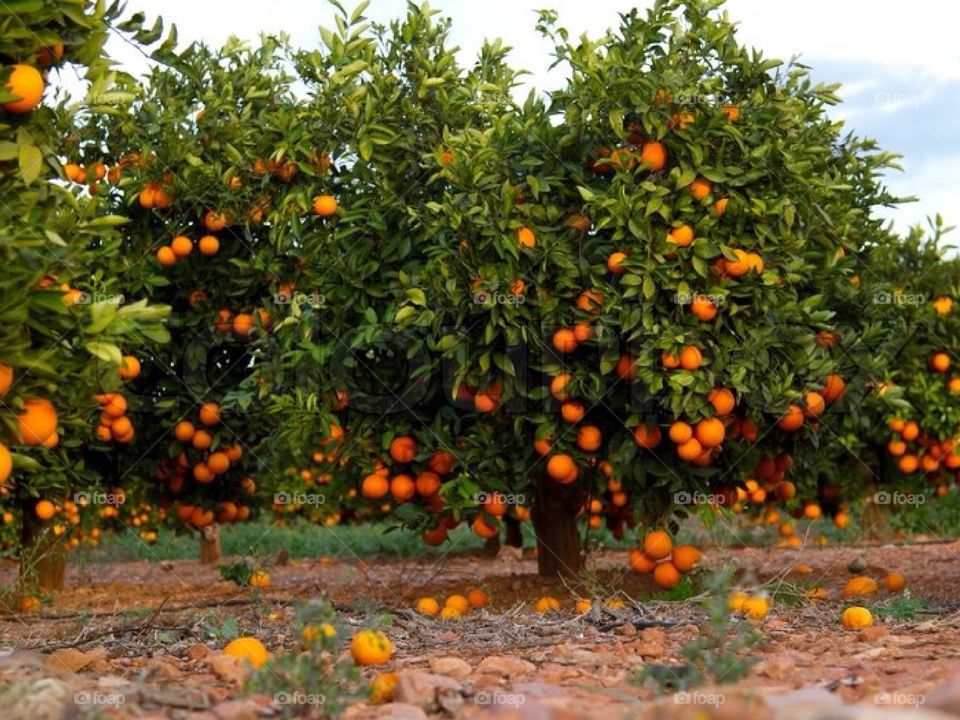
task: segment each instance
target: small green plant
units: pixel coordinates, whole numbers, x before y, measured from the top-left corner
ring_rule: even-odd
[[[218,566],[219,575],[222,580],[232,581],[241,586],[248,586],[251,575],[256,571],[251,565],[244,561],[240,561],[225,565]]]
[[[869,607],[872,613],[880,619],[915,620],[921,614],[928,612],[929,604],[921,597],[912,595],[908,590],[902,595],[896,596],[884,602]]]
[[[211,620],[204,623],[204,632],[210,639],[220,641],[231,641],[239,636],[237,620],[233,617],[229,617],[221,622],[215,617]]]
[[[709,681],[718,684],[735,682],[745,676],[757,659],[749,656],[749,650],[762,643],[762,635],[747,622],[733,620],[727,606],[727,600],[732,585],[733,568],[730,564],[707,576],[705,584],[708,594],[702,603],[707,615],[700,634],[694,641],[684,647],[681,652],[688,664],[679,666],[655,665],[644,666],[637,674],[635,682],[653,687],[661,691],[682,691]]]
[[[294,631],[299,643],[298,649],[275,657],[248,680],[247,690],[273,696],[274,703],[283,717],[307,716],[324,718],[337,717],[349,701],[365,696],[368,691],[358,668],[348,660],[340,660],[346,638],[346,632],[333,607],[327,600],[298,605]]]

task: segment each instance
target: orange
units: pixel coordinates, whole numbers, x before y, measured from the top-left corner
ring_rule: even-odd
[[[697,295],[692,301],[690,305],[691,312],[700,320],[705,322],[711,320],[716,316],[718,311],[717,307],[709,298],[704,295]]]
[[[219,404],[215,402],[207,402],[202,404],[199,410],[199,419],[204,425],[211,426],[219,424],[221,420],[221,410]]]
[[[441,487],[441,481],[439,476],[435,473],[431,471],[425,471],[416,476],[415,483],[416,492],[422,497],[433,497],[438,493]]]
[[[476,535],[484,539],[490,539],[497,536],[499,532],[497,525],[492,525],[486,521],[482,515],[478,515],[474,520],[471,526],[471,528]]]
[[[678,571],[682,573],[690,572],[701,560],[701,554],[697,548],[691,545],[682,545],[674,548],[672,555],[671,561]]]
[[[638,425],[634,431],[634,440],[637,445],[648,449],[652,449],[656,447],[660,444],[662,437],[660,429],[658,427],[650,425]]]
[[[624,354],[619,357],[615,370],[618,377],[622,380],[631,381],[634,379],[636,372],[636,360],[630,354]]]
[[[14,369],[9,366],[0,364],[0,397],[3,397],[8,391],[13,384],[14,374]]]
[[[0,444],[0,485],[2,485],[9,477],[12,471],[12,457],[6,445]]]
[[[813,520],[820,518],[822,514],[822,511],[820,507],[817,503],[808,503],[804,508],[803,513],[804,517],[808,519]]]
[[[230,461],[226,454],[218,451],[211,454],[208,458],[206,463],[208,468],[213,474],[218,475],[223,474],[229,470],[230,466]]]
[[[545,596],[538,599],[535,604],[535,609],[538,614],[547,614],[551,612],[555,612],[560,610],[560,604],[557,599],[549,596]]]
[[[178,257],[185,257],[191,254],[193,247],[193,243],[190,238],[180,235],[173,239],[170,246],[174,254]]]
[[[198,430],[194,435],[192,439],[192,444],[195,449],[202,450],[208,449],[212,444],[213,438],[206,430]]]
[[[113,436],[117,438],[129,435],[134,430],[130,419],[126,416],[122,416],[117,418],[111,423],[110,428]]]
[[[550,384],[550,391],[553,398],[561,402],[571,399],[570,393],[564,388],[573,380],[573,376],[569,373],[562,372],[552,378]]]
[[[873,595],[877,592],[878,586],[875,580],[866,576],[856,576],[848,581],[843,590],[843,597],[847,598]]]
[[[786,412],[779,418],[777,425],[783,430],[789,432],[794,432],[802,427],[804,420],[804,412],[798,405],[788,405]]]
[[[194,436],[196,431],[194,425],[190,422],[184,420],[177,423],[174,428],[174,434],[176,439],[180,442],[185,443],[191,441]]]
[[[11,114],[24,114],[32,111],[40,104],[44,90],[44,82],[42,74],[35,68],[29,65],[17,64],[12,66],[9,78],[6,83],[6,90],[19,98],[3,104],[2,107]]]
[[[825,409],[825,401],[822,395],[816,392],[807,392],[804,398],[804,402],[805,406],[804,411],[805,415],[810,418],[815,418],[820,416]]]
[[[884,584],[886,588],[892,592],[900,592],[905,588],[906,584],[904,576],[898,572],[889,572],[884,579]]]
[[[122,380],[133,380],[139,376],[141,369],[141,363],[135,356],[128,355],[123,356],[121,365],[119,369],[119,373]]]
[[[257,670],[266,663],[269,658],[269,654],[266,648],[258,639],[251,637],[241,637],[232,641],[224,648],[223,652],[228,655],[250,663]]]
[[[583,404],[576,401],[571,401],[569,402],[565,402],[561,407],[561,415],[565,422],[572,424],[576,423],[583,419],[585,412]]]
[[[579,429],[577,437],[577,444],[580,449],[586,452],[596,452],[601,447],[602,441],[602,433],[596,426],[584,426]]]
[[[371,473],[364,477],[361,484],[361,493],[364,498],[369,499],[378,499],[389,493],[389,485],[388,481],[382,474],[376,473]]]
[[[868,609],[860,606],[855,606],[844,609],[841,615],[841,622],[844,628],[851,629],[858,629],[870,627],[874,624],[872,615]]]
[[[581,310],[594,314],[599,312],[604,301],[604,297],[594,289],[589,289],[582,292],[578,297],[576,303],[576,307]]]
[[[845,388],[845,383],[839,375],[830,373],[827,377],[825,386],[821,393],[825,401],[829,404],[836,402],[844,394]]]
[[[212,256],[217,254],[220,248],[220,243],[217,237],[213,235],[204,235],[199,241],[198,246],[201,253],[206,256]]]
[[[194,479],[201,484],[210,484],[214,479],[215,475],[206,464],[201,462],[195,465],[192,472]]]
[[[681,247],[687,247],[693,242],[694,236],[694,230],[688,225],[682,225],[673,229],[668,233],[667,242],[675,244]]]
[[[47,521],[51,519],[56,512],[56,508],[53,503],[48,500],[39,500],[34,507],[34,512],[37,518],[42,521]]]
[[[203,223],[205,227],[209,232],[213,233],[222,231],[227,225],[229,219],[226,213],[209,210],[205,214],[203,218]]]
[[[627,270],[623,263],[627,258],[626,254],[622,252],[614,252],[607,258],[607,267],[610,272],[616,275],[622,274]]]
[[[656,560],[661,560],[669,557],[673,549],[672,540],[667,532],[660,530],[655,530],[650,532],[645,536],[643,546],[645,554],[650,558]]]
[[[695,434],[697,439],[704,448],[712,448],[718,446],[723,442],[725,435],[725,428],[723,422],[717,418],[708,418],[697,423]]]
[[[628,560],[631,568],[635,571],[641,573],[649,573],[653,571],[657,563],[638,548],[634,548],[629,551]]]
[[[439,603],[432,597],[422,597],[417,600],[415,607],[418,613],[429,616],[435,616],[439,614],[440,610]]]
[[[335,214],[338,208],[338,203],[335,197],[328,194],[314,196],[313,203],[313,210],[316,215],[322,217],[329,217]]]
[[[693,429],[688,423],[681,421],[675,421],[670,427],[668,434],[671,441],[678,445],[681,445],[689,441],[693,436]]]
[[[735,407],[735,397],[733,393],[729,388],[722,387],[712,389],[708,394],[708,400],[714,408],[715,412],[721,416],[727,415],[732,412]]]
[[[901,432],[903,439],[909,442],[916,440],[919,435],[920,431],[919,425],[914,421],[909,421],[905,423]]]
[[[838,529],[844,529],[848,527],[849,523],[849,514],[842,512],[837,512],[834,517],[834,523]]]
[[[677,369],[680,365],[680,358],[665,350],[661,354],[661,364],[666,369]]]
[[[176,264],[177,256],[171,248],[167,246],[163,246],[156,251],[156,258],[159,264],[164,267],[170,267]]]
[[[919,464],[918,457],[912,454],[902,455],[898,463],[898,466],[901,472],[905,474],[911,474],[917,471]]]
[[[698,369],[702,363],[702,356],[700,350],[695,346],[684,346],[680,354],[679,361],[682,368],[690,371]]]
[[[938,352],[933,355],[930,362],[931,367],[935,372],[944,373],[949,370],[951,362],[950,357],[944,352]]]
[[[414,480],[409,475],[401,474],[393,477],[390,482],[390,487],[391,495],[397,503],[402,503],[411,499],[415,494],[416,490]]]
[[[932,301],[932,303],[935,310],[938,315],[945,315],[949,314],[953,306],[953,300],[948,297],[939,297]]]
[[[415,457],[418,451],[418,446],[413,437],[402,435],[394,438],[391,442],[389,448],[389,452],[392,459],[399,464],[405,464],[411,462]]]
[[[738,120],[740,116],[740,110],[738,106],[734,104],[726,104],[722,107],[724,112],[730,122],[734,122]]]
[[[58,418],[56,410],[50,401],[40,398],[29,398],[24,401],[24,412],[17,417],[21,441],[28,446],[42,445],[45,441],[56,433]]]
[[[585,321],[579,321],[574,326],[574,336],[578,343],[584,343],[589,341],[595,337],[595,332],[590,324]]]
[[[257,570],[252,573],[248,579],[248,585],[255,588],[262,589],[268,588],[270,584],[270,576],[265,570]]]
[[[489,600],[488,595],[482,588],[472,588],[467,591],[466,597],[470,607],[478,608],[486,606]]]
[[[651,171],[655,172],[661,170],[665,167],[667,160],[667,155],[666,150],[662,144],[658,142],[649,142],[643,144],[640,157],[640,162],[645,165]]]
[[[255,321],[253,315],[248,313],[238,313],[234,318],[232,324],[232,329],[235,334],[241,337],[249,337],[255,326]]]
[[[700,442],[696,438],[692,438],[677,447],[677,454],[680,459],[690,462],[698,460],[703,453],[704,449]]]
[[[524,226],[519,228],[517,231],[517,236],[518,242],[522,247],[533,248],[536,244],[536,234],[529,228]]]
[[[546,455],[552,450],[552,440],[548,437],[546,438],[535,439],[533,444],[536,451],[541,455]]]
[[[563,453],[552,455],[547,464],[547,473],[551,479],[561,484],[569,484],[575,481],[578,475],[578,469],[572,457]]]
[[[687,187],[696,200],[700,201],[707,197],[712,192],[712,183],[708,180],[704,178],[697,178]]]
[[[444,607],[452,607],[462,614],[468,612],[470,605],[468,599],[464,595],[458,594],[452,594],[445,599]]]
[[[560,353],[570,353],[577,349],[578,343],[574,331],[566,328],[562,328],[555,331],[552,340],[553,347]]]
[[[665,561],[658,564],[653,572],[653,577],[656,584],[664,589],[670,589],[677,585],[680,580],[680,574],[675,566],[669,561]]]

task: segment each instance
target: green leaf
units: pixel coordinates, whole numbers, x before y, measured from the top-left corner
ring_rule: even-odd
[[[43,163],[43,155],[38,147],[31,145],[20,145],[18,154],[19,165],[22,178],[25,184],[32,184],[39,176]]]
[[[588,202],[592,202],[595,198],[595,194],[587,188],[583,186],[576,186],[579,192],[584,201]]]
[[[119,347],[112,343],[97,341],[89,341],[84,346],[86,350],[96,357],[102,360],[119,366],[122,361],[122,353]]]

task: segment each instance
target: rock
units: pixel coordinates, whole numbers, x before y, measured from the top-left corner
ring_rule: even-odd
[[[397,702],[421,707],[430,712],[435,712],[439,706],[438,699],[438,693],[443,690],[460,692],[461,686],[459,682],[443,675],[437,675],[419,671],[406,671],[400,673],[398,678],[394,697]],[[443,695],[448,700],[449,692]]]
[[[203,643],[196,643],[186,650],[186,654],[189,659],[196,660],[205,658],[211,654],[211,649]]]
[[[159,658],[153,658],[148,661],[146,668],[153,678],[164,678],[168,679],[180,677],[182,674],[178,667],[167,661]]]
[[[59,720],[65,717],[68,705],[76,699],[84,700],[80,693],[71,694],[67,685],[53,678],[41,678],[30,683],[16,684],[5,687],[3,694],[3,720]]]
[[[430,669],[434,674],[444,675],[456,678],[462,678],[471,674],[472,668],[468,663],[459,658],[450,656],[451,657],[429,658],[429,665]]]
[[[660,628],[645,628],[640,634],[638,641],[632,644],[630,648],[634,654],[638,655],[644,658],[659,658],[664,656],[665,652],[666,633]]]
[[[756,669],[757,674],[775,680],[784,680],[790,677],[796,670],[796,664],[792,657],[784,655],[775,655],[764,660]]]
[[[532,698],[559,697],[563,697],[569,694],[565,688],[550,684],[541,682],[531,682],[512,685],[512,691],[517,694],[522,696],[527,699]]]
[[[64,648],[55,651],[47,657],[44,664],[49,668],[71,673],[78,672],[92,663],[106,659],[106,652],[101,648],[88,652],[83,652],[73,648]]]
[[[238,687],[242,685],[247,675],[246,667],[240,659],[223,654],[217,654],[207,659],[207,663],[212,671],[218,679]]]
[[[485,658],[476,669],[477,674],[483,674],[481,673],[504,675],[508,676],[513,680],[532,673],[536,671],[536,667],[533,663],[511,655],[504,655],[502,656],[489,656]]]
[[[879,625],[873,626],[861,629],[858,634],[858,639],[862,642],[874,642],[878,639],[889,636],[889,631],[885,626]]]
[[[245,698],[244,699],[232,700],[221,703],[215,706],[211,710],[212,714],[219,720],[259,720],[259,710],[263,707],[262,703],[255,699]]]
[[[427,716],[422,709],[414,705],[399,703],[392,703],[378,707],[376,713],[372,716],[372,720],[427,720]]]
[[[617,626],[613,629],[614,634],[624,636],[633,636],[637,634],[637,630],[635,626],[631,623],[625,623],[625,624]]]

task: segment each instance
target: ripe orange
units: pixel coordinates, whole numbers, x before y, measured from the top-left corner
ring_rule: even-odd
[[[679,359],[680,367],[690,371],[698,369],[702,363],[702,355],[700,351],[696,346],[689,345],[682,348]]]
[[[667,532],[660,530],[655,530],[650,532],[645,536],[643,546],[645,554],[652,559],[657,560],[661,560],[669,557],[673,549],[672,540]]]
[[[205,213],[203,220],[204,227],[210,232],[214,233],[222,231],[227,225],[229,219],[226,213],[210,210]]]
[[[938,352],[933,355],[930,362],[931,367],[935,372],[944,373],[949,370],[951,362],[949,355],[944,352]]]
[[[135,356],[127,355],[122,358],[122,362],[119,370],[119,374],[122,380],[133,380],[139,376],[141,369],[140,361]]]
[[[394,438],[389,447],[389,452],[392,459],[399,464],[405,464],[411,462],[418,452],[418,447],[416,441],[410,436],[401,435]]]
[[[396,502],[401,503],[408,501],[415,495],[416,487],[413,478],[405,474],[401,474],[393,477],[390,482],[390,492]]]
[[[552,340],[553,347],[560,353],[571,353],[577,348],[578,344],[574,331],[566,328],[561,328],[555,331]]]
[[[34,512],[37,518],[42,521],[48,521],[56,514],[56,508],[52,502],[44,499],[37,502],[34,508]]]
[[[601,447],[602,441],[602,433],[596,426],[583,426],[578,430],[577,441],[578,447],[586,452],[595,452]]]
[[[571,424],[574,424],[582,420],[585,414],[585,410],[583,404],[577,401],[564,402],[561,408],[561,415],[564,421]]]
[[[42,74],[35,68],[29,65],[21,64],[14,64],[6,84],[7,91],[20,98],[3,104],[2,107],[11,114],[24,114],[32,111],[40,104],[44,90],[44,82]]]
[[[474,520],[471,526],[472,531],[479,537],[483,539],[490,539],[497,536],[499,532],[498,526],[487,522],[483,515],[478,515]]]
[[[806,505],[803,510],[803,514],[805,518],[812,520],[820,518],[822,514],[822,510],[818,504],[811,502]]]
[[[680,580],[680,575],[676,567],[669,561],[660,562],[653,571],[653,577],[656,584],[664,589],[670,589],[677,585]]]
[[[704,449],[700,442],[696,438],[692,438],[677,447],[677,454],[680,459],[690,462],[694,462],[699,460],[703,453]]]
[[[700,201],[707,197],[712,192],[712,183],[708,180],[704,178],[697,178],[687,187],[696,200]]]
[[[725,427],[722,421],[717,418],[708,418],[697,423],[695,432],[696,438],[703,447],[708,448],[712,448],[719,445],[723,442],[725,435]]]
[[[578,469],[572,457],[563,453],[552,455],[547,464],[547,473],[550,478],[561,484],[569,484],[575,481],[578,475]]]
[[[948,315],[952,309],[953,301],[950,297],[939,297],[932,301],[932,304],[935,310],[938,315]]]
[[[545,438],[535,439],[533,444],[534,448],[541,456],[546,455],[552,450],[552,441],[550,437]]]
[[[416,492],[422,497],[433,497],[438,493],[441,487],[441,481],[439,476],[435,473],[431,471],[425,471],[416,476],[415,483]]]
[[[680,361],[679,357],[672,354],[671,352],[664,350],[661,354],[661,363],[663,368],[668,369],[677,369],[680,365]]]
[[[712,389],[708,394],[708,400],[714,408],[715,412],[720,416],[727,415],[732,412],[735,407],[735,397],[733,393],[729,388],[722,387]]]
[[[465,595],[470,607],[477,608],[486,606],[489,600],[488,594],[482,588],[470,588]]]
[[[564,388],[572,381],[573,377],[570,373],[562,372],[552,378],[550,384],[550,391],[553,398],[562,402],[570,399],[570,393]]]
[[[845,383],[839,375],[830,373],[827,377],[825,387],[820,393],[828,404],[832,404],[841,398],[845,391]]]
[[[211,454],[206,461],[207,466],[212,473],[216,475],[223,474],[229,470],[230,466],[230,461],[226,454],[223,452],[218,451]]]
[[[640,157],[640,162],[645,165],[651,171],[655,172],[661,170],[665,167],[667,160],[667,155],[666,150],[662,144],[658,142],[649,142],[643,144]]]
[[[219,404],[215,402],[207,402],[202,404],[199,410],[199,418],[202,423],[207,426],[213,426],[219,424],[221,420],[221,410]]]
[[[687,247],[694,241],[694,230],[688,225],[682,225],[672,229],[668,234],[667,241],[681,247]]]
[[[655,561],[649,557],[639,548],[634,548],[629,551],[628,560],[631,568],[635,571],[641,573],[649,573],[653,571],[656,565]]]
[[[3,397],[8,391],[13,384],[14,374],[14,369],[7,365],[0,364],[0,397]]]
[[[550,596],[545,596],[538,599],[535,604],[535,609],[538,614],[547,614],[551,612],[555,612],[560,610],[560,604],[558,600]]]
[[[171,242],[170,246],[174,254],[179,258],[185,257],[191,254],[193,247],[193,241],[188,237],[181,235],[175,237]]]
[[[316,215],[320,217],[329,217],[335,214],[338,208],[338,203],[335,197],[328,194],[314,196],[313,203],[313,210]]]
[[[615,371],[620,380],[631,381],[635,378],[636,370],[636,360],[630,354],[622,354],[618,360]]]
[[[595,336],[595,331],[588,321],[579,321],[574,326],[574,336],[578,343],[584,343],[592,340]]]
[[[371,473],[364,477],[361,484],[361,493],[364,498],[369,499],[378,499],[389,493],[389,484],[387,478],[383,475],[379,473]]]
[[[201,462],[196,464],[193,468],[192,474],[197,483],[204,484],[208,484],[212,482],[214,478],[214,475],[210,469],[206,464]]]
[[[610,272],[616,275],[622,274],[627,270],[623,263],[627,256],[624,252],[614,252],[607,258],[607,267]]]
[[[110,426],[111,432],[114,438],[120,438],[129,435],[133,430],[133,424],[127,416],[122,416],[113,420]]]
[[[24,401],[24,412],[17,417],[21,440],[25,445],[32,446],[41,445],[55,434],[58,421],[57,411],[50,401],[40,398],[29,398]]]
[[[681,421],[676,421],[670,426],[668,434],[671,441],[678,445],[681,445],[689,441],[693,436],[693,429],[688,423]]]
[[[536,234],[529,228],[524,226],[517,229],[517,240],[521,247],[532,248],[536,246]]]
[[[205,256],[212,256],[217,254],[220,248],[220,243],[217,237],[213,235],[204,235],[199,241],[198,246],[201,253]]]
[[[9,477],[12,471],[12,457],[6,445],[0,444],[0,484],[4,483]]]
[[[727,198],[719,198],[714,204],[714,210],[715,214],[719,217],[725,214],[728,205],[729,199]]]
[[[207,450],[212,444],[213,439],[209,432],[202,430],[197,430],[192,439],[192,446],[198,450]]]
[[[581,310],[594,314],[598,313],[601,309],[602,305],[604,301],[604,297],[598,292],[592,289],[586,289],[578,297],[576,303],[576,307]]]
[[[704,295],[697,295],[692,301],[690,305],[691,312],[700,320],[705,322],[711,320],[716,316],[718,311],[717,307],[710,298]]]
[[[909,421],[904,424],[901,434],[904,440],[910,442],[916,440],[920,433],[919,425],[914,421]]]
[[[892,592],[900,592],[905,588],[906,584],[905,578],[900,572],[889,572],[884,579],[884,584],[886,588]]]
[[[866,596],[876,594],[878,587],[876,581],[869,577],[865,576],[856,576],[848,581],[843,590],[843,597],[848,598]]]
[[[353,638],[350,645],[351,656],[356,664],[362,666],[367,666],[383,664],[389,661],[394,652],[394,645],[383,632],[372,630],[364,630],[357,633]]]
[[[730,122],[734,122],[738,120],[740,116],[740,110],[738,106],[734,104],[726,104],[723,106],[723,110],[727,117]]]
[[[194,426],[191,422],[184,420],[177,422],[174,428],[174,434],[176,439],[180,442],[185,443],[191,441],[194,436],[196,431]]]
[[[801,428],[804,422],[804,412],[798,405],[788,405],[786,412],[782,415],[777,424],[782,430],[789,432],[793,432]]]
[[[156,258],[159,264],[164,267],[170,267],[176,264],[177,257],[173,250],[168,246],[163,246],[156,251]]]
[[[822,395],[816,392],[807,392],[804,398],[804,413],[809,418],[815,418],[820,416],[825,409],[825,401]]]
[[[649,449],[655,448],[660,444],[662,437],[659,427],[650,425],[638,425],[634,431],[634,440],[637,445]]]
[[[701,554],[697,548],[691,545],[684,545],[674,548],[671,559],[671,561],[678,571],[682,573],[690,572],[701,560]]]
[[[901,457],[898,463],[898,466],[901,472],[905,474],[911,474],[917,471],[919,464],[917,456],[910,454],[906,454]]]

